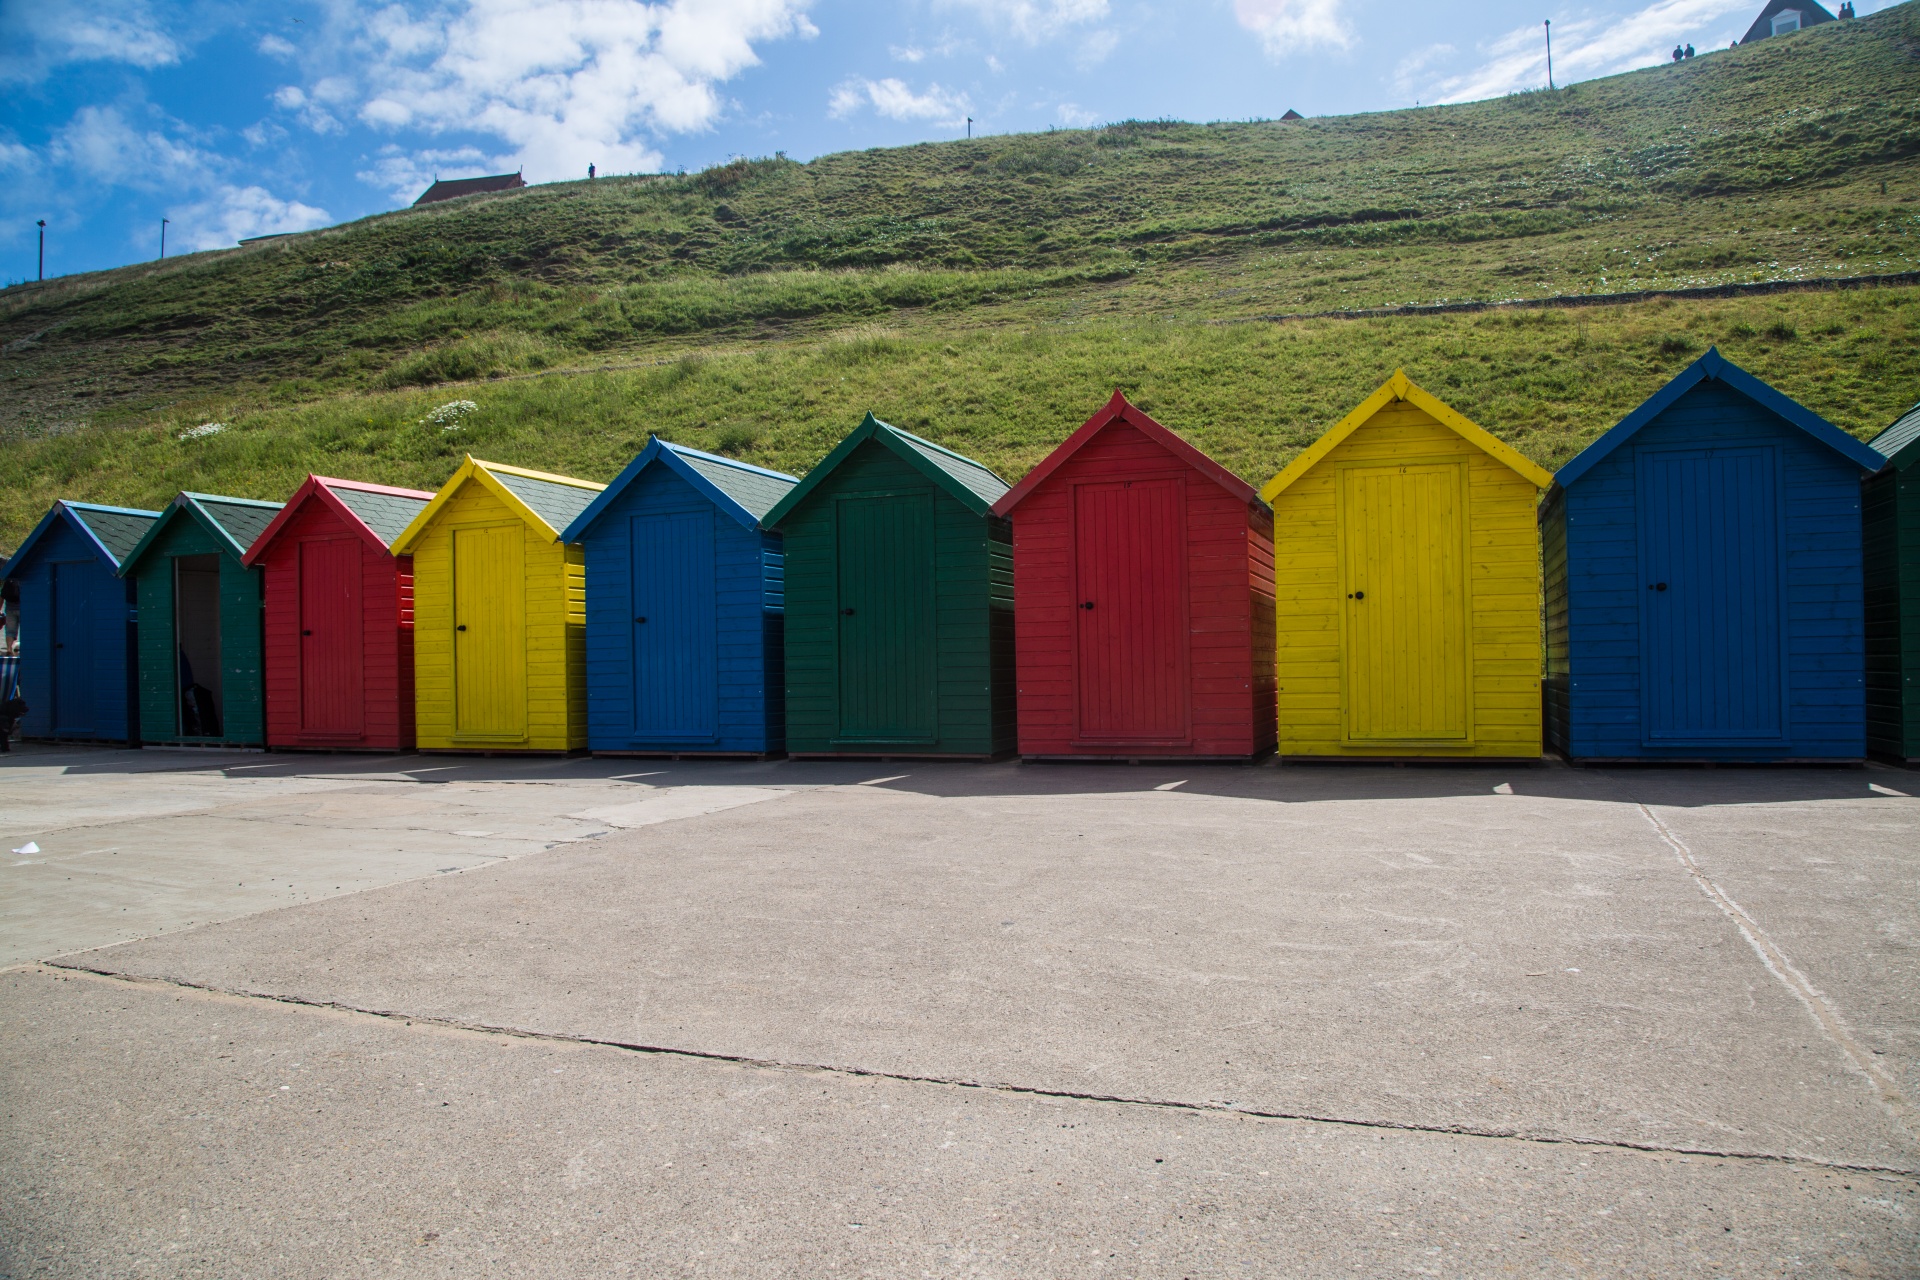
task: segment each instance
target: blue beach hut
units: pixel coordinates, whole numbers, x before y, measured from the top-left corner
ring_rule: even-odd
[[[780,534],[763,531],[758,522],[799,480],[791,476],[654,439],[563,532],[563,539],[584,546],[589,747],[596,753],[768,755],[783,751],[783,560]]]
[[[1545,724],[1548,746],[1574,760],[1851,761],[1865,756],[1864,625],[1861,481],[1882,462],[1874,451],[1711,350],[1557,472],[1541,510],[1546,620]]]
[[[55,503],[7,563],[3,574],[19,584],[21,620],[19,682],[29,709],[20,726],[24,738],[138,743],[137,699],[132,674],[134,585],[117,577],[122,563],[159,516],[158,512],[60,500]]]

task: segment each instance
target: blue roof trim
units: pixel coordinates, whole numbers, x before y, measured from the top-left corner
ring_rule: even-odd
[[[657,436],[650,436],[648,444],[596,498],[562,531],[561,540],[569,543],[579,541],[630,485],[657,459],[745,528],[756,531],[760,528],[759,518],[684,460],[689,456],[790,484],[799,483],[796,477],[670,443]]]
[[[1706,380],[1720,381],[1810,435],[1871,474],[1885,464],[1883,457],[1876,451],[1725,358],[1715,346],[1571,460],[1554,475],[1554,485],[1563,489],[1573,484],[1696,385]]]
[[[24,565],[26,556],[51,527],[57,518],[64,518],[67,523],[86,538],[108,565],[117,572],[121,562],[85,521],[72,513],[77,509],[145,517],[157,520],[162,513],[151,511],[64,500],[56,500],[33,530],[0,569],[0,577],[11,577],[18,566]]]

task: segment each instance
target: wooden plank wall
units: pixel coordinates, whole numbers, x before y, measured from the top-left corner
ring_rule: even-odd
[[[1544,654],[1543,695],[1543,733],[1547,747],[1564,755],[1569,751],[1568,697],[1569,691],[1568,625],[1568,559],[1564,492],[1554,488],[1541,508],[1540,525],[1543,578],[1543,630]]]
[[[303,746],[301,715],[299,556],[302,541],[350,536],[362,556],[361,602],[363,733],[352,741],[330,739],[324,744],[388,750],[408,750],[413,744],[411,557],[396,558],[376,549],[324,503],[311,499],[280,532],[260,563],[265,595],[264,628],[268,744],[278,747]]]
[[[1533,484],[1406,401],[1391,402],[1278,497],[1275,504],[1276,664],[1280,751],[1288,755],[1533,757],[1540,753],[1540,559]],[[1343,465],[1417,461],[1463,461],[1467,467],[1469,653],[1472,739],[1469,745],[1409,748],[1391,744],[1350,744],[1344,740],[1342,622],[1338,474]]]
[[[1865,748],[1863,563],[1860,472],[1852,463],[1722,384],[1699,383],[1569,488],[1565,502],[1569,595],[1570,753],[1586,758],[1858,758]],[[1783,451],[1778,473],[1787,524],[1784,607],[1787,742],[1783,745],[1648,745],[1643,741],[1640,612],[1645,587],[1640,569],[1635,455],[1638,450],[1706,448],[1715,445],[1771,445]]]
[[[47,739],[55,735],[53,675],[53,565],[60,562],[62,576],[75,571],[86,573],[89,605],[93,707],[91,732],[83,736],[62,732],[62,738],[120,742],[128,740],[128,609],[133,585],[118,578],[93,545],[63,519],[55,523],[34,547],[30,561],[19,574],[21,630],[20,690],[29,708],[19,727],[23,738]]]
[[[935,742],[910,747],[912,754],[995,755],[1014,749],[1013,594],[1011,531],[1006,522],[973,513],[884,446],[868,441],[853,453],[784,521],[786,714],[788,751],[803,754],[836,752],[838,674],[837,573],[833,494],[860,492],[933,491],[935,515],[935,629],[938,721]],[[864,743],[852,752],[870,756],[882,748]]]
[[[1186,512],[1190,738],[1183,747],[1154,746],[1153,753],[1243,757],[1274,746],[1272,534],[1269,522],[1137,429],[1122,422],[1105,428],[1020,503],[1013,529],[1020,752],[1030,755],[1125,754],[1121,744],[1078,745],[1076,650],[1079,632],[1072,485],[1175,476],[1182,482]]]
[[[264,694],[265,690],[260,571],[245,567],[192,518],[177,517],[148,550],[136,575],[138,598],[139,699],[142,741],[153,743],[188,741],[254,746],[265,745]],[[223,735],[219,739],[180,737],[173,604],[173,557],[214,553],[220,556],[220,584]]]
[[[594,751],[702,751],[759,754],[784,750],[780,711],[783,689],[779,658],[782,554],[779,536],[745,528],[665,465],[651,464],[597,520],[584,543],[587,609],[586,645],[589,698],[589,742]],[[685,511],[702,513],[713,521],[718,701],[715,738],[708,742],[648,740],[637,736],[634,723],[632,518],[637,515]]]
[[[413,580],[416,734],[419,747],[427,749],[566,751],[587,747],[585,572],[581,548],[555,543],[475,481],[446,503],[415,547]],[[524,575],[518,586],[525,598],[527,701],[526,736],[513,742],[462,740],[454,731],[452,539],[455,527],[499,522],[512,520],[522,528]]]

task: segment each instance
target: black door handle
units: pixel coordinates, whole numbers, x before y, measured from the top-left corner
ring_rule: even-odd
[[[855,610],[850,607],[846,607],[841,611],[844,616],[854,616]]]
[[[313,633],[311,629],[304,629],[300,632],[304,636],[311,636]]]
[[[460,624],[455,628],[459,632],[465,632],[469,628],[464,624]]]
[[[648,620],[646,616],[638,616],[635,620],[636,624],[645,624]]]
[[[1095,603],[1092,601],[1085,601],[1080,606],[1082,609],[1092,611],[1095,607]]]
[[[1363,600],[1365,595],[1364,591],[1357,591],[1348,595],[1348,599]]]
[[[1668,588],[1667,582],[1661,582],[1650,585],[1649,589],[1658,592],[1665,592]]]

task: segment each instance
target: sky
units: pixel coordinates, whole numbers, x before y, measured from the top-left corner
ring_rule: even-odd
[[[521,170],[530,183],[633,172],[692,171],[742,155],[795,157],[966,135],[1033,131],[1130,119],[1232,120],[1359,112],[1492,97],[1546,83],[1543,19],[1552,20],[1554,78],[1559,85],[1665,61],[1676,43],[1723,49],[1748,26],[1763,0],[1493,0],[1477,8],[1393,0],[528,0],[176,0],[0,0],[0,284],[36,277],[38,220],[45,220],[48,277],[157,257],[164,218],[168,254],[227,247],[244,237],[319,227],[410,204],[434,178]],[[1863,17],[1886,0],[1858,0]]]

